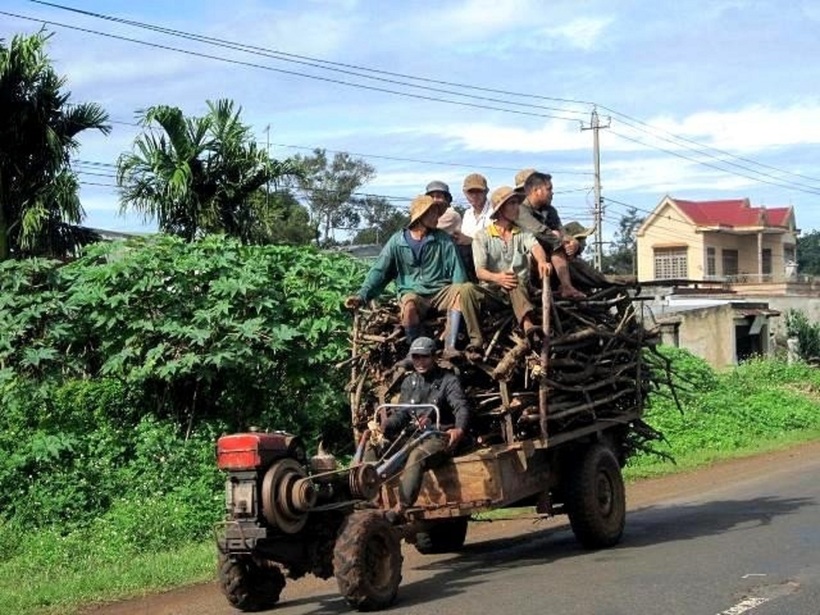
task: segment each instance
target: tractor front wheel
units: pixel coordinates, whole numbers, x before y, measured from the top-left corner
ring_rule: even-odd
[[[218,574],[220,587],[230,604],[241,611],[250,612],[265,610],[273,607],[279,600],[281,592],[285,588],[286,581],[284,575],[279,567],[271,563],[261,563],[249,556],[231,557],[220,551],[218,559]]]
[[[377,511],[357,511],[348,516],[341,529],[336,542],[333,560],[334,570],[340,592],[352,608],[362,611],[378,610],[390,606],[395,600],[401,579],[402,557],[398,532],[384,517],[382,513]]]

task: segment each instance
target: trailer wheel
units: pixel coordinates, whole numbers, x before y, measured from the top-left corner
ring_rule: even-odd
[[[468,526],[469,517],[458,517],[437,521],[431,521],[424,531],[417,533],[415,537],[415,547],[418,552],[424,554],[435,554],[455,552],[461,549],[465,543]]]
[[[625,490],[620,467],[614,454],[609,448],[599,444],[594,444],[585,450],[569,473],[569,480],[566,486],[566,506],[572,530],[576,538],[585,548],[594,549],[610,547],[620,542],[625,523]]]
[[[251,612],[269,609],[275,605],[279,600],[281,592],[286,584],[284,575],[279,567],[273,564],[267,566],[261,565],[251,557],[245,556],[234,558],[220,551],[218,558],[218,574],[220,587],[230,604],[241,611]]]
[[[340,592],[345,598],[351,607],[361,611],[378,610],[387,607],[394,602],[401,579],[402,556],[399,534],[379,511],[358,511],[348,516],[343,525],[336,542],[333,559],[334,570]]]

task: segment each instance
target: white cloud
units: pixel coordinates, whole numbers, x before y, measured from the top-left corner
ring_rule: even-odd
[[[551,120],[536,129],[485,123],[461,124],[451,124],[439,126],[430,126],[420,129],[429,134],[452,141],[451,146],[464,148],[469,151],[479,151],[537,153],[578,150],[588,150],[590,146],[589,136],[580,132],[580,123],[574,125],[570,122]]]
[[[565,23],[559,23],[544,27],[533,39],[527,39],[530,43],[547,40],[554,41],[554,46],[573,48],[588,51],[600,46],[599,43],[604,31],[614,20],[610,17],[582,17],[573,19]]]
[[[820,102],[813,101],[780,108],[775,108],[764,105],[753,105],[740,110],[727,112],[707,111],[693,114],[678,122],[663,120],[648,122],[675,134],[706,142],[713,146],[735,152],[756,151],[770,147],[805,144],[820,144],[820,124],[816,121],[820,112]]]
[[[495,33],[505,31],[510,28],[519,26],[531,21],[533,14],[537,14],[540,4],[532,0],[464,0],[457,4],[446,7],[437,12],[433,12],[423,17],[417,16],[417,22],[426,23],[428,28],[439,37],[443,31],[448,40],[485,40]]]

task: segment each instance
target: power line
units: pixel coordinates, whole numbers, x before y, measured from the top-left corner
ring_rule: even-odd
[[[740,164],[720,157],[708,154],[701,149],[696,149],[692,147],[681,144],[669,138],[653,134],[649,131],[638,127],[628,125],[629,127],[671,144],[707,157],[720,163],[741,169],[775,181],[774,185],[785,187],[793,186],[805,188],[809,190],[820,190],[818,187],[792,181],[780,181],[772,174],[757,170],[747,165]],[[702,165],[711,167],[719,170],[764,183],[773,183],[768,181],[719,167],[694,158],[684,156],[675,152],[658,147],[639,140],[633,141],[659,150],[672,155],[680,156]],[[628,139],[624,134],[615,132],[618,135]]]
[[[694,145],[702,149],[693,151],[711,150],[723,155],[782,173],[805,179],[812,181],[820,181],[820,179],[792,172],[787,170],[750,159],[713,146],[708,146],[691,139],[677,135],[636,118],[615,110],[604,105],[599,105],[600,108],[606,110],[612,114],[621,117],[625,124],[629,126],[631,122],[647,127],[651,131],[661,132],[666,134],[674,139]],[[631,127],[638,129],[636,126]]]
[[[35,18],[5,11],[0,11],[0,15],[4,15],[16,18],[50,25],[132,43],[163,50],[243,66],[304,78],[351,87],[412,98],[416,100],[424,100],[465,107],[496,111],[526,116],[573,121],[578,119],[558,115],[500,107],[485,104],[454,100],[426,95],[416,92],[404,92],[397,90],[347,81],[259,64],[171,46],[162,44],[149,42],[55,21]],[[518,104],[513,102],[496,100],[501,104]],[[460,96],[470,96],[465,94],[456,94]]]
[[[554,97],[507,91],[448,81],[427,78],[316,58],[222,39],[98,13],[40,0],[29,0],[34,3],[94,18],[127,25],[180,38],[268,57],[282,61],[304,64],[322,70],[328,70],[415,88],[422,87],[429,91],[435,91],[507,104],[573,113],[583,113],[568,109],[543,106],[484,97],[477,97],[467,94],[377,77],[363,73],[370,73],[408,79],[428,84],[431,83],[522,98],[548,100],[580,105],[594,105],[591,101]],[[681,142],[695,144],[698,149],[687,146],[682,147],[729,165],[774,179],[770,174],[711,155],[706,150],[716,151],[726,156],[775,171],[811,180],[812,178],[732,154],[665,131],[660,131],[671,136],[676,142],[658,135],[659,130],[647,123],[605,106],[599,106],[622,118],[627,126],[679,146]],[[667,153],[671,152],[640,141],[642,145]],[[754,181],[758,179],[744,174],[736,174]],[[813,190],[814,186],[795,184]],[[648,130],[633,124],[645,125]],[[726,169],[718,169],[724,172],[732,172]]]
[[[156,32],[284,61],[296,62],[324,70],[332,70],[368,79],[373,79],[415,88],[422,86],[329,67],[339,66],[356,70],[389,75],[429,83],[445,84],[456,87],[524,97],[558,101],[573,104],[591,104],[585,101],[508,92],[453,82],[426,78],[318,59],[224,40],[92,12],[38,0],[30,0],[31,2],[96,18],[141,28]],[[489,109],[506,112],[568,120],[573,118],[539,114],[445,99],[440,99],[353,83],[220,57],[138,40],[51,21],[43,21],[49,24],[140,44],[206,58],[345,85],[452,104]],[[615,133],[623,138],[653,149],[731,174],[779,187],[791,188],[811,194],[820,194],[817,188],[793,182],[772,181],[728,170],[627,136],[620,133]],[[799,177],[810,178],[706,146],[689,139],[672,135],[674,139],[695,144],[702,149],[685,148],[726,164],[775,180],[772,175],[710,155],[704,149],[711,149],[737,159]],[[478,97],[465,93],[426,87],[427,91],[437,91],[463,97],[485,100],[501,104],[522,106],[568,113],[582,113],[568,109],[543,106],[485,97]],[[600,107],[624,118],[627,126],[676,145],[680,144],[628,123],[631,121],[646,126],[652,130],[658,130],[646,123],[602,105]],[[0,11],[0,13],[23,19],[40,21],[29,17]]]
[[[275,143],[271,143],[272,146],[295,149],[313,151],[316,149],[322,149],[331,153],[344,153],[368,159],[381,159],[393,161],[406,162],[463,168],[468,168],[499,171],[518,172],[520,168],[489,166],[491,165],[479,165],[456,162],[433,161],[429,160],[408,158],[384,155],[352,152],[305,146],[294,145]],[[559,170],[551,170],[551,173],[560,173],[566,175],[593,175],[589,172]]]
[[[423,86],[393,79],[375,77],[369,74],[382,75],[429,84],[443,85],[496,94],[588,106],[594,104],[588,101],[515,92],[417,76],[372,68],[359,65],[331,61],[304,55],[290,53],[277,50],[184,31],[80,9],[56,3],[47,2],[40,0],[29,0],[33,3],[47,6],[95,18],[131,26],[176,37],[271,58],[287,62],[291,62],[325,70],[401,85],[463,96],[474,97],[467,94]],[[546,110],[581,114],[586,112],[563,108],[556,108],[504,100],[504,103],[538,108]],[[476,97],[480,99],[500,102],[496,98]]]
[[[797,184],[772,181],[725,169],[714,164],[693,158],[692,157],[657,146],[652,145],[633,137],[628,136],[615,130],[611,130],[611,134],[615,135],[623,139],[658,150],[673,156],[686,160],[727,173],[755,181],[783,188],[791,189],[808,194],[820,195],[820,188],[816,189],[806,189]]]

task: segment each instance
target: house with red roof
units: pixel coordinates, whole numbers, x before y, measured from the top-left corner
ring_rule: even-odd
[[[795,270],[797,230],[793,207],[752,207],[748,199],[693,201],[674,198],[666,195],[636,232],[637,243],[638,281],[663,280],[715,281],[727,283],[763,284],[788,281]]]

